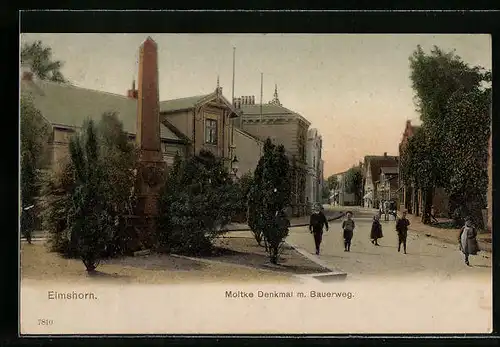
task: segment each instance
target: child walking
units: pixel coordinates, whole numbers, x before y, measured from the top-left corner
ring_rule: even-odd
[[[379,215],[378,213],[373,217],[373,221],[370,236],[372,244],[379,246],[378,242],[378,238],[379,239],[383,237],[382,228],[381,224],[379,220]]]
[[[344,242],[345,249],[343,250],[346,252],[350,252],[351,241],[353,236],[353,232],[355,228],[355,223],[353,219],[352,218],[352,212],[349,211],[346,213],[347,219],[343,221],[342,225]]]

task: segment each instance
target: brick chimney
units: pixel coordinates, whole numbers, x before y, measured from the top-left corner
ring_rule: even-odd
[[[138,90],[136,89],[135,80],[133,80],[132,83],[132,87],[127,92],[127,97],[131,98],[138,99]]]
[[[387,158],[387,152],[384,152],[384,157]]]
[[[138,90],[136,90],[135,85],[135,80],[133,80],[132,84],[132,88],[127,91],[127,97],[129,98],[138,99]]]

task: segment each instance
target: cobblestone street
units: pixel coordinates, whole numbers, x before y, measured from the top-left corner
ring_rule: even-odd
[[[380,247],[373,245],[369,238],[372,220],[368,213],[363,213],[358,217],[354,216],[356,227],[350,253],[344,251],[341,227],[342,219],[330,222],[330,231],[324,233],[321,249],[320,259],[331,267],[347,272],[349,280],[367,279],[371,277],[402,275],[417,277],[423,276],[427,277],[448,279],[463,275],[472,276],[491,284],[491,253],[481,252],[477,255],[470,258],[471,267],[467,267],[464,263],[463,255],[458,248],[458,244],[450,244],[414,231],[410,230],[408,235],[407,248],[408,254],[398,253],[397,248],[398,243],[394,220],[382,223],[384,237],[379,240]],[[287,240],[310,253],[314,253],[314,244],[313,237],[305,226],[290,229],[290,234]]]

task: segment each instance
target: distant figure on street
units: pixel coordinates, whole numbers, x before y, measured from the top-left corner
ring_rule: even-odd
[[[385,221],[388,221],[389,219],[390,206],[390,202],[386,200],[383,204],[384,218]]]
[[[370,237],[371,241],[374,245],[379,246],[378,241],[378,239],[382,238],[383,236],[381,222],[380,224],[379,218],[380,218],[378,214],[376,214],[373,218],[373,220]]]
[[[436,223],[438,223],[439,222],[436,217],[435,214],[436,214],[435,207],[433,206],[431,206],[431,210],[430,215],[432,221]]]
[[[323,229],[324,226],[327,232],[329,228],[327,219],[323,211],[324,209],[321,205],[320,207],[316,206],[313,210],[313,212],[310,217],[309,230],[313,234],[314,238],[316,251],[316,255],[320,255],[320,246],[322,241]]]
[[[470,267],[469,260],[469,255],[476,255],[479,251],[479,249],[476,237],[477,237],[477,232],[474,226],[470,217],[466,217],[465,224],[461,229],[459,237],[460,249],[465,256],[465,264]]]
[[[402,217],[396,221],[396,230],[398,234],[398,252],[400,252],[401,244],[403,244],[404,254],[406,254],[406,243],[407,237],[408,227],[410,224],[409,220],[406,217],[407,212],[403,210]]]
[[[32,236],[34,229],[34,205],[30,205],[22,209],[21,218],[21,231],[23,235],[26,239],[29,244],[33,243],[32,242]]]
[[[348,219],[344,220],[342,224],[345,252],[350,252],[351,241],[353,236],[353,232],[355,228],[355,223],[353,219],[352,218],[352,213],[353,212],[349,211],[346,214],[347,218]]]

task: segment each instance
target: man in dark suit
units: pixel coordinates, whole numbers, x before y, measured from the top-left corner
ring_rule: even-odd
[[[406,243],[407,237],[408,227],[410,224],[409,220],[406,217],[407,212],[403,210],[402,217],[397,220],[396,225],[396,230],[398,234],[398,252],[400,252],[401,244],[403,244],[404,254],[406,254]]]
[[[312,215],[310,217],[309,230],[314,236],[315,245],[316,249],[316,255],[319,255],[320,251],[320,245],[322,241],[323,229],[323,225],[328,232],[329,227],[327,219],[323,212],[323,206],[316,206],[313,211]]]

